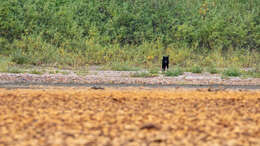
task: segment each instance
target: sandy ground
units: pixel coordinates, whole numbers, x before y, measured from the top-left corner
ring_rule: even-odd
[[[45,146],[45,145],[100,146],[188,146],[260,146],[260,91],[243,91],[225,90],[209,91],[206,89],[195,89],[191,90],[167,88],[162,89],[142,87],[123,87],[115,88],[95,89],[87,87],[73,88],[56,87],[45,89],[0,89],[0,145],[7,146],[21,146],[30,145]]]

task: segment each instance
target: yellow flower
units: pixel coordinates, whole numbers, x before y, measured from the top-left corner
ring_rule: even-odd
[[[153,56],[147,56],[148,61],[149,60],[153,59]]]

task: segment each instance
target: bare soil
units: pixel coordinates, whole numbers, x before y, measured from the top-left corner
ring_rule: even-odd
[[[255,146],[260,145],[260,91],[209,90],[207,89],[193,89],[193,90],[166,88],[165,89],[141,87],[136,88],[130,87],[123,88],[123,87],[99,89],[86,87],[60,88],[55,87],[46,89],[0,89],[0,145],[9,146],[16,146],[35,145],[39,146],[58,145],[112,146],[161,146],[165,145],[186,146],[225,146],[250,145]]]

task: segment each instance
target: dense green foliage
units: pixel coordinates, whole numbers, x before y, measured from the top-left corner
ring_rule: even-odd
[[[163,54],[171,54],[174,64],[179,64],[185,66],[196,59],[201,61],[201,58],[194,57],[192,52],[199,52],[204,55],[203,59],[208,56],[208,51],[221,53],[232,50],[239,51],[239,55],[234,57],[241,61],[240,55],[246,56],[248,52],[255,51],[259,54],[260,48],[260,21],[259,17],[260,11],[260,0],[152,0],[6,0],[0,2],[0,53],[10,55],[13,61],[19,64],[29,63],[32,64],[56,64],[81,65],[86,63],[91,64],[100,64],[109,62],[124,61],[151,63],[157,62]],[[209,64],[199,64],[202,65],[210,65],[220,58],[210,58]],[[253,61],[241,64],[244,66],[251,65],[259,60],[253,59]]]

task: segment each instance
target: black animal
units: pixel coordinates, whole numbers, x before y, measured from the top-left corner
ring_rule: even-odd
[[[163,56],[162,63],[162,69],[163,71],[168,70],[169,66],[169,56]]]

